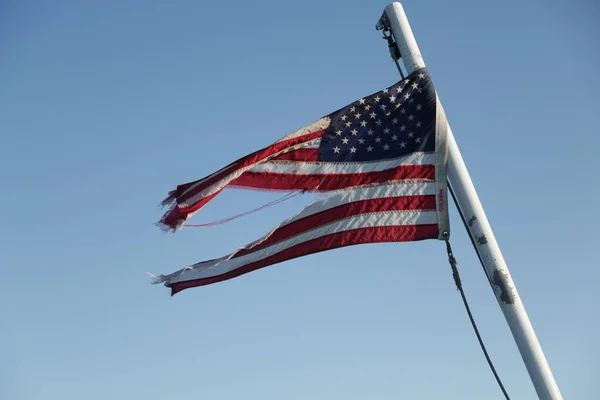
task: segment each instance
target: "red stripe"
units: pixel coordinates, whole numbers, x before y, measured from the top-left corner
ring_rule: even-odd
[[[324,191],[341,189],[343,188],[368,184],[386,182],[392,180],[414,179],[435,180],[435,165],[408,165],[381,171],[376,171],[365,173],[341,174],[300,174],[261,172],[257,173],[248,171],[230,183],[233,185],[274,190],[313,190],[318,187],[318,191]]]
[[[316,228],[347,217],[373,212],[408,210],[435,210],[436,200],[435,195],[419,195],[417,196],[395,197],[363,200],[341,205],[306,217],[293,222],[281,227],[274,232],[261,244],[246,250],[239,251],[235,256],[236,258],[253,252],[269,246],[277,242],[284,240],[308,230]]]
[[[271,160],[284,161],[296,161],[315,162],[320,160],[318,158],[319,154],[319,148],[302,148],[296,150],[285,153],[271,159]]]
[[[285,149],[320,137],[324,134],[324,129],[316,132],[287,140],[275,143],[267,147],[257,151],[234,162],[236,168],[228,168],[195,187],[189,189],[184,193],[179,193],[177,201],[184,201],[194,196],[204,189],[215,183],[232,173],[233,170],[238,170],[263,161],[264,159]],[[189,188],[191,184],[185,184]]]
[[[259,269],[267,266],[314,253],[357,244],[385,242],[401,242],[434,239],[438,237],[438,227],[436,223],[429,225],[419,225],[361,228],[337,233],[304,242],[261,260],[246,265],[221,275],[199,279],[172,283],[167,285],[171,290],[172,295],[189,288],[211,284],[227,280]]]

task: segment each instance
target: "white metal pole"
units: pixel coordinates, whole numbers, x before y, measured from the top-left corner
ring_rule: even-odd
[[[467,223],[467,228],[474,242],[496,296],[497,300],[509,326],[539,398],[543,400],[562,400],[560,392],[513,281],[479,199],[451,130],[448,125],[448,179],[456,197],[456,204],[463,214]],[[398,1],[387,6],[377,27],[387,26],[392,32],[406,69],[409,74],[425,65],[402,6]]]

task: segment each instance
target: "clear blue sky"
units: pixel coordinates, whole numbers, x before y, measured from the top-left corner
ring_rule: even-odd
[[[481,353],[452,280],[442,242],[362,245],[297,259],[213,286],[188,290],[171,298],[167,288],[151,285],[143,272],[168,273],[197,261],[220,256],[256,238],[310,200],[304,196],[226,225],[165,235],[152,224],[161,217],[160,201],[174,185],[201,177],[362,96],[394,83],[399,77],[374,26],[388,1],[302,2],[128,1],[0,1],[0,170],[1,185],[0,230],[0,398],[9,400],[202,399],[502,399]],[[404,6],[489,218],[565,399],[594,399],[598,396],[600,313],[598,245],[598,115],[600,104],[598,4],[593,1],[523,1],[485,2],[460,0],[429,2],[408,1]],[[507,326],[457,216],[452,213],[453,243],[473,311],[500,375],[513,399],[533,399],[535,394]],[[277,198],[277,194],[227,191],[192,219],[203,223],[240,212]]]

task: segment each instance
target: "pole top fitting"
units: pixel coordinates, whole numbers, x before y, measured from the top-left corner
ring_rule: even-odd
[[[389,20],[387,15],[384,10],[381,16],[376,25],[376,30],[389,30],[390,28]]]

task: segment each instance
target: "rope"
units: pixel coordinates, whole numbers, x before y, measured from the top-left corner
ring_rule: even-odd
[[[468,227],[467,222],[462,211],[458,205],[457,199],[453,189],[448,181],[448,188],[451,195],[455,204],[462,221],[464,227],[467,232],[472,245],[480,262],[480,265],[484,273],[484,274],[490,285],[493,289],[493,285],[485,269],[483,260],[480,254],[477,246],[471,232]]]
[[[461,296],[472,326],[479,342],[481,348],[484,354],[490,368],[496,380],[506,399],[510,400],[502,382],[499,377],[486,349],[472,314],[462,286],[461,279],[457,267],[457,262],[453,254],[449,240],[445,240],[450,265],[451,265],[454,281]]]
[[[236,219],[259,211],[263,209],[280,203],[302,194],[302,192],[290,192],[280,198],[275,200],[256,208],[233,216],[218,220],[213,221],[208,223],[198,224],[185,224],[184,227],[202,227],[219,225]]]

